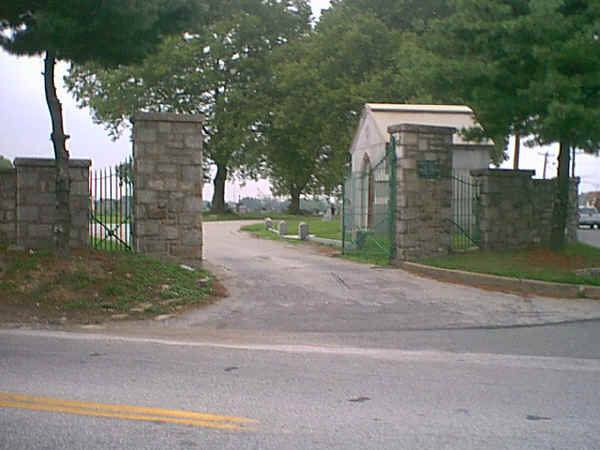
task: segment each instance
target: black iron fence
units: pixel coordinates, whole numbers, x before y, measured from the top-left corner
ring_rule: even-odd
[[[125,250],[130,251],[132,247],[133,217],[133,186],[131,174],[132,158],[114,167],[92,171],[90,173],[90,221],[89,225],[90,244],[91,248],[107,250]]]

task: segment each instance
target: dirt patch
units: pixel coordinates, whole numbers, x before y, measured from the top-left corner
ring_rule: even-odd
[[[185,310],[214,302],[220,298],[228,295],[226,289],[204,269],[191,271],[173,263],[123,252],[108,252],[85,249],[72,250],[67,257],[59,257],[50,251],[15,251],[0,247],[0,323],[22,325],[96,324],[112,321],[150,319],[163,314],[177,314]]]
[[[536,267],[551,267],[566,271],[574,271],[574,270],[586,267],[590,264],[586,256],[555,251],[546,248],[530,250],[526,255],[526,257],[529,263]]]

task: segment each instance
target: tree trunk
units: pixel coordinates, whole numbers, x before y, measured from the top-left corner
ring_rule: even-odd
[[[290,190],[291,197],[289,209],[289,213],[296,215],[300,214],[300,196],[301,192],[299,189],[293,187]]]
[[[513,169],[515,170],[519,169],[520,149],[520,135],[516,133],[515,138],[514,150],[513,165]]]
[[[557,195],[554,203],[553,212],[553,219],[551,237],[551,247],[556,250],[564,249],[565,241],[565,231],[567,220],[567,215],[569,199],[569,176],[570,154],[570,148],[568,143],[561,140],[558,159]]]
[[[66,141],[69,137],[64,134],[62,111],[62,107],[57,95],[54,80],[55,56],[53,52],[47,51],[44,62],[44,76],[46,101],[50,113],[52,125],[52,130],[51,139],[54,147],[56,170],[56,215],[54,227],[54,231],[56,246],[58,253],[63,255],[67,253],[70,244],[71,222],[70,199],[70,193],[71,181],[69,171],[69,154],[66,148]]]
[[[225,213],[225,185],[227,177],[227,167],[218,163],[217,164],[217,172],[213,181],[214,190],[211,207],[211,213],[218,214]]]

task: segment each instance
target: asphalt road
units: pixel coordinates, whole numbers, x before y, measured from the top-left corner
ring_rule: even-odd
[[[600,229],[596,228],[592,230],[588,229],[578,229],[578,239],[588,244],[593,246],[600,247]]]
[[[220,277],[232,295],[216,304],[172,320],[85,327],[68,331],[38,330],[0,330],[0,449],[125,448],[135,449],[194,448],[245,449],[389,449],[402,448],[495,449],[600,448],[600,345],[600,301],[527,297],[441,283],[393,269],[380,269],[319,254],[318,248],[253,239],[238,231],[239,223],[211,224],[205,226],[207,265]]]
[[[205,223],[205,257],[209,262],[208,267],[219,276],[229,290],[230,297],[212,306],[194,312],[168,323],[168,327],[225,330],[262,330],[303,333],[348,333],[391,332],[404,330],[525,325],[596,318],[600,318],[600,302],[575,299],[570,300],[530,297],[482,290],[467,286],[453,285],[415,276],[398,269],[384,269],[319,254],[317,246],[296,245],[254,238],[239,230],[240,222],[216,223]]]
[[[422,350],[303,346],[231,345],[139,339],[16,330],[0,330],[0,448],[13,449],[111,448],[146,449],[331,449],[433,448],[440,449],[499,449],[598,448],[600,444],[600,392],[598,386],[600,359]]]

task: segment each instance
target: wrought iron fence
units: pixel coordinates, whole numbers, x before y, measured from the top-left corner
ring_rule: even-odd
[[[355,254],[371,259],[375,262],[391,262],[395,254],[396,247],[395,238],[396,174],[395,143],[393,139],[386,148],[386,155],[372,167],[367,157],[363,163],[363,170],[353,172],[343,181],[342,241],[344,254],[351,255]]]
[[[133,206],[132,157],[117,166],[90,172],[90,216],[89,231],[91,248],[107,250],[125,250],[130,251],[132,247],[133,219]]]
[[[479,212],[481,208],[480,187],[478,183],[465,171],[454,171],[451,176],[452,184],[452,207],[451,232],[451,244],[453,250],[465,250],[478,247],[480,241]]]

